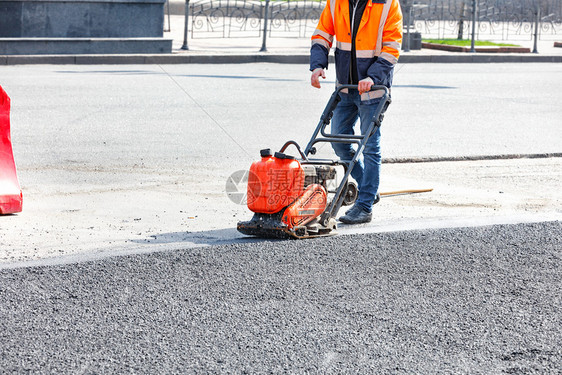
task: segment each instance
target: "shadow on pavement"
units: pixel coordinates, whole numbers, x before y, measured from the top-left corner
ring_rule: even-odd
[[[303,81],[298,79],[276,78],[257,76],[245,76],[223,75],[217,75],[195,74],[190,74],[178,75],[176,74],[175,76],[195,78],[205,78],[228,79],[254,79],[267,81],[296,82]]]
[[[221,245],[235,243],[251,243],[269,241],[284,241],[277,239],[267,239],[251,237],[243,235],[233,228],[228,228],[226,229],[220,229],[196,232],[178,232],[162,233],[150,235],[145,239],[139,239],[131,240],[132,243],[152,245],[157,244],[184,244],[188,247],[194,246]]]
[[[458,89],[458,87],[445,86],[433,85],[392,85],[393,88],[411,88],[430,89]]]
[[[231,79],[250,79],[279,82],[297,82],[302,80],[296,79],[280,78],[276,78],[261,76],[230,75],[221,75],[199,74],[169,74],[171,75],[180,77],[197,78]],[[165,75],[169,73],[161,71],[139,70],[96,70],[82,71],[60,70],[56,73],[71,74],[100,74],[123,75]],[[323,81],[323,83],[331,83],[328,81]],[[335,81],[331,82],[335,84]]]
[[[155,75],[165,75],[165,73],[161,71],[139,70],[82,70],[78,71],[68,70],[60,70],[55,73],[74,74],[107,74],[130,75],[144,75],[148,74]]]

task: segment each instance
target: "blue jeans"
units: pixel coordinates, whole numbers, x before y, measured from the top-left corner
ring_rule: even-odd
[[[363,158],[358,161],[351,172],[351,176],[358,182],[359,193],[356,204],[365,210],[371,212],[375,197],[378,190],[380,177],[381,156],[380,145],[380,129],[378,129],[370,138],[364,149]],[[379,103],[380,99],[373,99],[362,102],[359,94],[357,90],[350,90],[350,93],[340,93],[341,100],[334,111],[331,127],[331,134],[354,134],[354,126],[357,120],[360,119],[360,126],[361,134],[365,134],[371,121],[373,115]],[[350,143],[332,143],[332,146],[337,156],[342,160],[351,160],[355,154],[355,150]]]

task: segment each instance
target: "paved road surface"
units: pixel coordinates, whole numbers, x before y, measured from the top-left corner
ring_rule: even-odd
[[[14,262],[77,253],[150,251],[237,240],[236,222],[250,217],[246,207],[230,202],[224,191],[230,173],[248,168],[262,147],[278,148],[291,137],[302,143],[308,139],[332,90],[335,72],[330,68],[323,90],[311,89],[307,65],[273,64],[224,65],[44,66],[7,66],[0,68],[0,82],[12,98],[12,140],[24,197],[24,213],[0,219],[0,262]],[[402,157],[453,156],[560,152],[562,68],[561,64],[398,64],[392,103],[383,126],[383,154],[385,158]],[[377,208],[375,221],[362,230],[380,231],[387,227],[410,228],[431,223],[438,226],[464,225],[464,219],[489,223],[560,219],[562,203],[562,163],[560,158],[383,166],[382,191],[416,188],[435,188],[431,194],[386,199]]]
[[[417,231],[335,237],[317,240],[261,242],[120,257],[70,265],[0,270],[0,373],[236,373],[521,374],[560,374],[562,359],[562,223],[550,223]]]

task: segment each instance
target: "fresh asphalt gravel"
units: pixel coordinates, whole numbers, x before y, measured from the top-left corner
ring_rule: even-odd
[[[344,236],[313,240],[269,241],[108,258],[90,262],[52,266],[0,270],[0,373],[375,373],[558,374],[562,372],[562,222],[541,223]]]

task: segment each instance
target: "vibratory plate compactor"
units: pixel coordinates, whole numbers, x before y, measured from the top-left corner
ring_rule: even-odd
[[[239,222],[237,228],[242,234],[268,238],[308,238],[335,235],[337,227],[335,217],[342,205],[352,205],[356,200],[358,193],[357,185],[349,179],[352,170],[361,155],[369,139],[381,125],[384,113],[390,102],[389,91],[385,86],[372,86],[371,91],[382,90],[383,94],[367,131],[364,135],[326,134],[326,127],[331,121],[334,110],[340,100],[340,90],[357,90],[357,85],[342,85],[337,88],[331,96],[310,141],[304,150],[294,141],[287,141],[281,149],[273,154],[269,149],[261,150],[261,160],[255,162],[251,165],[248,177],[247,196],[247,207],[255,213],[251,220]],[[357,145],[357,150],[352,160],[331,160],[309,158],[317,152],[314,146],[318,143],[349,143]],[[295,146],[301,158],[286,155],[285,150],[291,145]],[[338,184],[336,176],[337,167],[343,167],[344,175]]]

